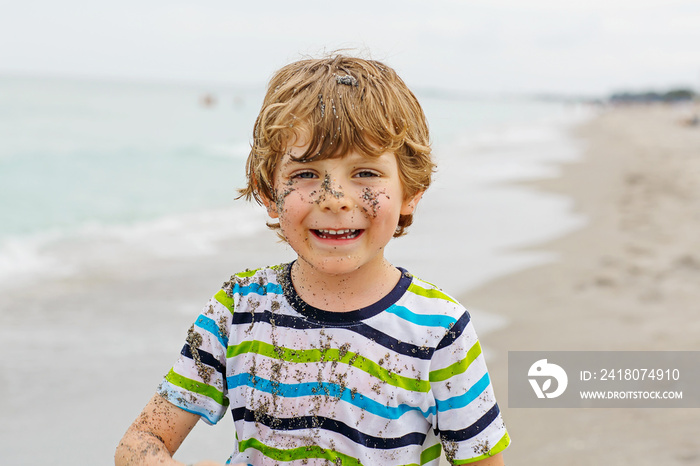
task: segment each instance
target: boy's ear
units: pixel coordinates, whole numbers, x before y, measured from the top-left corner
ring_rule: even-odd
[[[418,203],[422,197],[424,191],[421,191],[412,197],[404,200],[400,213],[402,215],[409,215],[413,214]]]
[[[278,218],[279,216],[276,203],[267,198],[268,197],[260,196],[262,197],[262,201],[267,210],[268,214],[269,217],[274,218]]]

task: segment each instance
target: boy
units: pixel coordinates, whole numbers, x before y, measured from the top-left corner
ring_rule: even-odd
[[[199,419],[216,424],[230,407],[236,427],[238,445],[228,462],[242,464],[437,465],[442,448],[451,464],[503,465],[501,452],[509,443],[469,314],[461,305],[435,287],[388,263],[383,248],[410,225],[415,207],[430,183],[434,166],[430,156],[428,130],[420,104],[393,70],[379,62],[336,56],[326,59],[297,61],[274,74],[255,125],[253,146],[247,164],[248,185],[240,192],[265,206],[279,234],[298,255],[293,263],[235,274],[213,298],[190,329],[180,357],[138,419],[131,425],[117,451],[116,464],[179,464],[170,458]]]

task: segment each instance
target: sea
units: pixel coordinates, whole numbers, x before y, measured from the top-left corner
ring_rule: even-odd
[[[265,215],[237,199],[237,189],[244,185],[244,164],[250,148],[252,127],[262,100],[263,88],[38,78],[0,77],[0,287],[49,276],[65,276],[78,272],[97,257],[106,262],[132,249],[162,256],[175,256],[214,253],[213,241],[265,229]],[[524,97],[482,96],[419,88],[416,92],[429,121],[439,172],[418,213],[414,230],[443,224],[464,240],[459,249],[472,248],[489,252],[545,240],[574,227],[581,221],[566,213],[570,206],[565,199],[507,188],[505,182],[556,176],[557,164],[576,159],[579,149],[569,137],[566,130],[589,114],[583,108],[557,101]],[[61,254],[70,243],[70,257]]]
[[[277,242],[266,226],[265,209],[236,197],[244,182],[244,166],[264,90],[257,87],[0,76],[0,338],[8,356],[0,360],[0,456],[6,464],[112,465],[115,446],[178,354],[186,330],[210,295],[232,273],[293,258],[293,251]],[[496,277],[558,258],[531,247],[580,228],[586,221],[566,197],[537,190],[528,182],[558,176],[562,165],[579,160],[584,149],[571,130],[594,115],[590,109],[569,103],[524,96],[478,95],[435,89],[414,89],[428,118],[437,168],[433,184],[420,202],[407,236],[392,240],[385,253],[390,260],[457,297]],[[226,427],[197,427],[176,457],[189,464],[207,457],[224,462],[235,443],[229,418]],[[494,309],[472,309],[467,302],[487,355],[491,354],[486,334],[509,323]]]

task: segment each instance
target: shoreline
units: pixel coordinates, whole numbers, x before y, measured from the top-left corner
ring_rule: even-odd
[[[634,275],[626,254],[616,252],[627,241],[607,231],[615,224],[617,204],[607,200],[620,197],[628,204],[625,220],[632,225],[646,222],[635,217],[639,203],[633,195],[662,183],[640,168],[631,179],[631,194],[618,186],[637,150],[626,146],[618,131],[639,129],[648,138],[668,140],[683,149],[698,131],[678,126],[669,111],[615,110],[573,127],[574,137],[588,143],[588,154],[563,161],[558,152],[568,147],[568,140],[545,140],[545,145],[513,144],[513,155],[446,147],[438,186],[424,200],[409,234],[392,247],[391,261],[436,282],[472,310],[487,356],[499,401],[514,442],[504,455],[508,464],[535,464],[545,455],[564,464],[594,464],[586,456],[578,463],[572,457],[595,447],[603,452],[619,448],[596,437],[579,436],[577,431],[610,433],[610,439],[635,443],[627,437],[619,437],[614,429],[627,429],[636,422],[657,425],[657,418],[673,424],[667,444],[689,439],[687,425],[698,420],[691,412],[683,417],[627,410],[619,422],[608,412],[508,410],[507,405],[507,350],[529,349],[655,349],[641,344],[631,347],[615,337],[621,319],[633,319],[636,309],[627,310],[611,324],[598,315],[590,326],[604,327],[597,340],[578,339],[588,329],[578,320],[561,319],[560,312],[590,312],[590,307],[625,300],[625,280],[649,278],[678,262],[680,269],[667,271],[660,293],[669,293],[664,287],[693,286],[693,256],[684,259],[683,251],[700,250],[681,244],[656,272],[640,262]],[[99,242],[94,251],[80,240],[61,250],[60,258],[71,259],[73,253],[92,251],[77,274],[39,280],[5,291],[0,335],[15,355],[4,363],[3,406],[10,421],[0,426],[4,441],[1,447],[9,459],[24,460],[36,434],[45,438],[46,450],[57,452],[67,463],[75,460],[98,463],[111,454],[119,438],[154,391],[163,373],[170,367],[195,314],[223,279],[246,267],[285,262],[294,255],[266,229],[231,238],[226,227],[214,235],[204,227],[205,237],[162,233],[124,243],[139,245],[127,254],[102,256]],[[176,455],[179,460],[228,457],[234,427],[228,420],[215,428],[197,427]],[[217,254],[159,254],[161,248],[190,238],[190,246],[213,247]],[[535,168],[525,181],[513,181],[510,170],[535,161]],[[67,437],[49,432],[71,432],[71,438],[93,438],[92,446],[79,452]],[[632,258],[652,260],[639,252],[648,240],[635,238]],[[445,240],[433,245],[436,224],[446,224]],[[564,220],[584,217],[589,221],[581,230]],[[96,435],[92,426],[96,419],[111,419]],[[640,426],[641,450],[653,448]],[[533,246],[515,247],[554,236],[560,239]],[[671,327],[663,343],[680,343]],[[696,222],[683,231],[687,240],[700,226]],[[597,242],[609,245],[602,256],[595,254]],[[570,430],[550,428],[574,420]],[[696,450],[680,446],[681,455],[693,455]],[[120,244],[107,239],[105,253]],[[34,420],[41,415],[49,420],[39,427]],[[51,380],[52,389],[43,389],[41,380]],[[680,164],[683,177],[694,173]],[[662,441],[653,446],[661,458]],[[571,296],[576,296],[576,306],[568,307]],[[565,280],[569,273],[578,278],[570,283]],[[653,456],[641,454],[638,464]],[[493,327],[483,316],[497,319]],[[536,173],[553,177],[536,180]],[[674,322],[690,331],[689,323]],[[602,161],[600,154],[616,154]],[[600,213],[603,229],[595,220]],[[32,369],[41,364],[41,375]],[[464,180],[469,166],[471,179]],[[532,426],[533,416],[541,425]]]
[[[669,106],[615,108],[575,128],[572,135],[586,144],[581,161],[564,163],[558,178],[523,183],[539,191],[566,195],[574,200],[574,209],[589,220],[582,228],[552,241],[517,250],[555,253],[559,260],[501,277],[458,296],[468,308],[484,309],[507,318],[508,326],[488,332],[489,364],[501,408],[514,444],[504,454],[509,466],[536,464],[546,457],[546,464],[588,465],[595,464],[690,464],[700,460],[700,449],[689,426],[700,424],[700,411],[689,409],[529,409],[507,408],[507,352],[521,350],[700,350],[700,238],[697,234],[700,229],[700,130],[682,126],[678,112]]]
[[[229,213],[206,212],[123,227],[87,229],[86,234],[42,246],[36,250],[46,273],[19,275],[0,285],[4,298],[0,306],[0,339],[11,348],[12,357],[4,361],[0,405],[8,419],[0,425],[0,449],[7,461],[26,462],[36,436],[43,437],[46,451],[54,451],[60,464],[79,463],[101,464],[113,454],[116,443],[153,393],[162,376],[174,362],[188,328],[206,300],[230,274],[251,267],[285,262],[293,258],[291,250],[278,242],[274,233],[263,227],[264,212],[249,204],[245,209],[259,213],[222,221]],[[458,296],[460,292],[515,270],[522,270],[547,259],[537,252],[510,253],[510,247],[553,235],[572,225],[563,220],[568,204],[507,184],[524,169],[528,180],[539,174],[548,175],[561,157],[571,153],[568,138],[551,137],[549,124],[535,124],[535,143],[530,132],[521,140],[520,129],[505,125],[506,146],[500,143],[498,130],[474,147],[441,146],[440,179],[424,199],[410,234],[391,245],[390,259]],[[178,460],[191,462],[205,457],[227,459],[232,448],[233,426],[229,419],[214,428],[197,427],[177,453]],[[527,230],[518,230],[524,215],[556,220]],[[500,316],[485,309],[492,321],[482,318],[481,334],[504,324]],[[441,242],[434,244],[436,224],[445,225]],[[91,438],[89,449],[77,446],[81,438]],[[504,214],[515,205],[521,206],[516,217]],[[102,419],[110,419],[96,432],[92,425]],[[468,232],[475,241],[465,242],[464,232]],[[445,266],[441,256],[453,259]],[[48,420],[37,426],[39,416]],[[460,264],[478,264],[472,269]]]

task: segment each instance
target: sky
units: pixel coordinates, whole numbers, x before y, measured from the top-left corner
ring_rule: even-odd
[[[124,0],[118,1],[52,0],[0,1],[0,75],[64,76],[88,78],[263,85],[275,69],[291,61],[340,49],[384,61],[396,69],[410,86],[461,91],[471,93],[543,93],[599,96],[623,90],[662,90],[682,86],[700,90],[700,0],[354,0],[350,1],[216,0]]]

